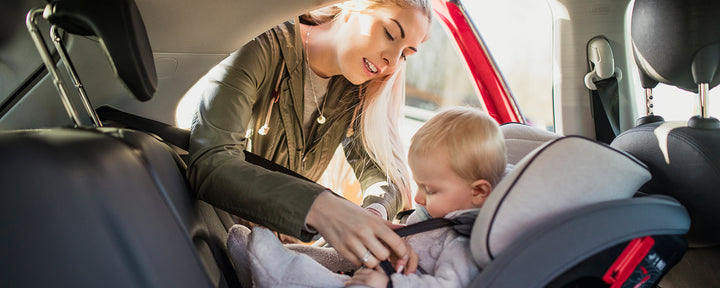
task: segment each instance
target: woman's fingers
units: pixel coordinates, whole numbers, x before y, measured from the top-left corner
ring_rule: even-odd
[[[371,255],[380,260],[385,260],[389,258],[392,252],[376,237],[377,233],[375,230],[369,229],[366,235],[358,235],[365,238],[362,242],[373,255]],[[381,226],[378,226],[376,229],[380,230],[385,229]],[[375,267],[375,265],[370,266],[366,264],[366,267]]]
[[[405,241],[400,237],[393,231],[389,229],[384,229],[379,232],[378,238],[385,243],[386,246],[390,248],[392,254],[393,254],[397,257],[396,268],[398,270],[404,268],[407,263],[411,251]]]
[[[397,271],[398,273],[402,273],[407,274],[405,275],[412,274],[416,272],[419,260],[419,256],[413,251],[411,251],[410,256],[406,265],[406,268],[402,271]]]
[[[380,261],[374,255],[371,250],[367,249],[364,253],[359,253],[356,255],[363,255],[358,258],[360,265],[364,266],[365,267],[374,267],[378,265]]]
[[[358,260],[356,264],[371,268],[376,267],[380,262],[389,258],[391,252],[378,237],[378,234],[381,234],[383,230],[387,230],[382,221],[368,213],[363,213],[366,215],[358,215],[355,222],[359,226],[350,228],[340,235],[343,235],[341,241],[351,249],[353,257]],[[354,259],[349,257],[347,259]]]
[[[404,266],[409,255],[409,249],[404,241],[387,226],[387,222],[380,219],[351,202],[331,194],[329,191],[321,193],[316,199],[306,219],[306,224],[314,228],[343,256],[355,264],[373,268],[377,266],[380,261],[388,259],[391,253],[396,254],[399,259],[405,259]],[[370,255],[364,259],[368,251],[370,251]]]

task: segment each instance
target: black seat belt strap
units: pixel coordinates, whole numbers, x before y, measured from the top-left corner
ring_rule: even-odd
[[[597,140],[609,144],[620,133],[619,116],[619,100],[618,83],[616,77],[609,77],[611,78],[593,81],[598,90],[591,90],[592,98],[592,106],[594,118],[596,137]]]
[[[433,218],[428,220],[412,224],[396,229],[395,232],[401,237],[403,237],[411,235],[428,231],[445,227],[449,227],[458,223],[452,219],[440,218]]]
[[[190,138],[190,131],[185,129],[178,128],[165,123],[135,115],[107,106],[102,106],[96,109],[98,114],[102,121],[110,123],[114,122],[124,127],[140,131],[151,133],[156,135],[166,142],[176,146],[181,149],[188,151]],[[312,182],[315,182],[292,170],[280,165],[254,153],[244,151],[246,162],[259,166],[269,170],[279,172]]]

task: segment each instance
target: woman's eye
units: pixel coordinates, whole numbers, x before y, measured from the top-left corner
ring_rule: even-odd
[[[394,41],[394,37],[391,35],[387,29],[384,29],[384,31],[386,35],[386,36],[389,40]]]

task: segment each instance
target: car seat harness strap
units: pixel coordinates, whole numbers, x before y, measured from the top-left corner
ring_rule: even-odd
[[[395,231],[399,236],[404,237],[411,235],[447,227],[451,227],[459,234],[463,236],[469,237],[472,231],[472,227],[479,212],[476,210],[471,212],[465,213],[453,218],[433,218],[412,224],[396,229]],[[380,263],[380,266],[387,275],[390,276],[396,272],[392,265],[388,260],[385,260]],[[393,287],[392,281],[389,281],[387,287]]]

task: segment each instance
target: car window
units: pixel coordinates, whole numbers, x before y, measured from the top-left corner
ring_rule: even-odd
[[[447,33],[438,20],[431,22],[430,35],[427,41],[421,45],[418,53],[408,58],[406,80],[406,95],[405,106],[403,111],[405,116],[400,123],[403,138],[408,146],[411,137],[423,123],[445,107],[454,106],[470,106],[482,109],[479,97],[473,88],[469,73]]]
[[[698,109],[699,97],[697,93],[686,91],[673,86],[663,84],[659,84],[653,90],[653,111],[655,115],[661,116],[667,121],[686,121],[691,117],[700,113]],[[709,91],[708,114],[713,117],[720,118],[720,102],[716,99],[720,99],[720,89],[716,88]],[[635,93],[638,97],[638,115],[646,115],[645,105],[644,90],[638,84]],[[635,83],[640,83],[637,73],[635,73],[636,80]]]
[[[510,89],[520,108],[521,112],[528,124],[554,132],[552,85],[552,16],[547,1],[525,0],[506,1],[486,0],[462,1],[467,12],[481,35],[483,40]]]

